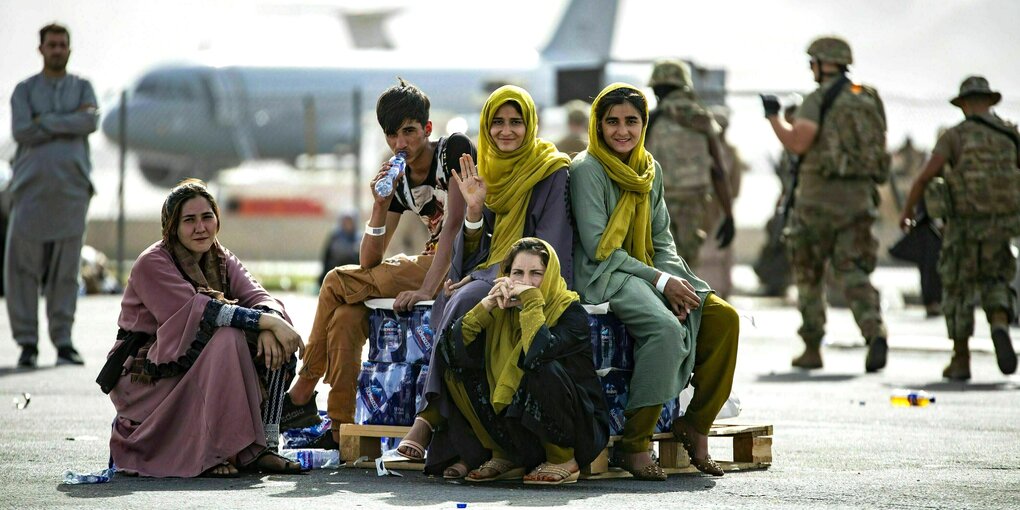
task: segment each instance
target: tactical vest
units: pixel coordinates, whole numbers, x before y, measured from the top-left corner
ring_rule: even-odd
[[[968,120],[956,127],[961,141],[961,154],[958,162],[944,173],[952,209],[949,213],[949,217],[967,218],[997,216],[1020,216],[1020,170],[1017,166],[1017,146],[1004,134],[973,120]]]
[[[713,162],[709,149],[709,142],[707,134],[692,127],[695,115],[709,115],[693,102],[688,104],[672,104],[658,112],[658,118],[647,135],[646,147],[660,165],[663,172],[663,182],[666,192],[690,192],[707,190],[711,183],[711,169]]]
[[[817,173],[828,178],[862,179],[869,178],[880,184],[888,180],[890,161],[886,146],[884,113],[876,91],[870,87],[849,83],[834,101],[826,116],[814,143],[804,156],[799,171],[807,173]]]

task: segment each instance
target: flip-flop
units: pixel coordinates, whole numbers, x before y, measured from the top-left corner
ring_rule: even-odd
[[[483,478],[473,478],[469,476],[465,476],[464,480],[468,482],[477,483],[483,483],[506,480],[517,480],[522,478],[526,470],[522,467],[515,467],[511,461],[500,459],[490,459],[471,472],[479,472],[483,469],[489,469],[497,473],[495,476]]]
[[[237,478],[240,476],[240,472],[235,467],[235,471],[224,473],[217,473],[213,471],[220,467],[228,466],[233,467],[231,463],[227,461],[224,461],[212,467],[197,476],[203,478]],[[134,476],[138,476],[136,472]]]
[[[580,469],[572,472],[566,469],[553,464],[543,463],[534,470],[528,475],[541,475],[546,474],[559,476],[559,480],[531,480],[525,479],[522,483],[530,485],[556,485],[576,483],[579,477]]]

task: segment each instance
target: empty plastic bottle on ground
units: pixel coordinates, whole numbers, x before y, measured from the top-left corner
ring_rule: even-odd
[[[384,197],[388,197],[393,191],[393,182],[397,175],[404,171],[406,164],[406,154],[403,152],[398,152],[390,161],[390,168],[386,175],[375,184],[375,189],[379,196]]]
[[[294,450],[282,450],[279,454],[288,459],[297,462],[305,469],[331,468],[339,466],[339,450],[313,449],[296,449]]]
[[[899,389],[894,391],[890,399],[892,405],[902,407],[909,407],[913,406],[920,407],[924,407],[935,403],[935,396],[923,390],[915,390]]]

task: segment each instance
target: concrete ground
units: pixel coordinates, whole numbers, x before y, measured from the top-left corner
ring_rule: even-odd
[[[1020,376],[1004,377],[996,367],[983,314],[979,316],[971,383],[947,383],[940,375],[950,353],[941,319],[927,320],[921,308],[892,306],[886,314],[891,346],[889,365],[881,374],[863,373],[864,347],[848,310],[831,310],[824,369],[810,372],[791,370],[788,360],[799,352],[797,309],[779,300],[739,297],[731,300],[744,315],[735,389],[744,404],[737,422],[774,424],[773,466],[766,470],[728,474],[720,479],[697,475],[674,476],[664,483],[627,480],[582,481],[574,486],[533,490],[514,483],[473,486],[407,473],[405,478],[376,477],[373,471],[357,469],[319,470],[303,476],[247,476],[233,480],[115,478],[112,483],[86,486],[62,485],[64,470],[94,471],[106,467],[113,406],[94,381],[115,335],[119,301],[117,296],[82,297],[74,330],[76,344],[87,361],[86,367],[53,367],[56,352],[44,337],[37,371],[15,370],[18,349],[11,340],[6,314],[0,313],[0,395],[5,403],[0,411],[0,506],[8,508],[390,508],[455,508],[458,501],[468,503],[468,509],[486,507],[661,508],[747,507],[766,508],[1019,508],[1020,499]],[[936,404],[926,408],[891,407],[888,396],[897,388],[923,389],[936,394]],[[316,301],[312,295],[282,295],[301,332],[309,331]],[[729,455],[726,439],[712,444],[715,457]],[[22,393],[31,393],[31,403],[20,411],[14,404]],[[319,404],[325,406],[325,388],[321,388]]]

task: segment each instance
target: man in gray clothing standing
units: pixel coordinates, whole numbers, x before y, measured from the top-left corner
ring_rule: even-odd
[[[45,297],[50,339],[58,351],[57,364],[83,364],[83,360],[72,345],[71,333],[78,291],[78,275],[87,208],[94,191],[90,176],[91,168],[88,135],[96,130],[98,121],[97,103],[92,86],[88,81],[65,71],[70,54],[70,35],[65,27],[51,23],[41,29],[39,50],[44,60],[43,71],[18,84],[11,98],[13,135],[18,145],[13,166],[13,176],[10,187],[12,202],[10,223],[7,234],[4,280],[8,314],[14,339],[23,349],[17,365],[24,368],[35,368],[38,355],[38,297],[41,289]]]

